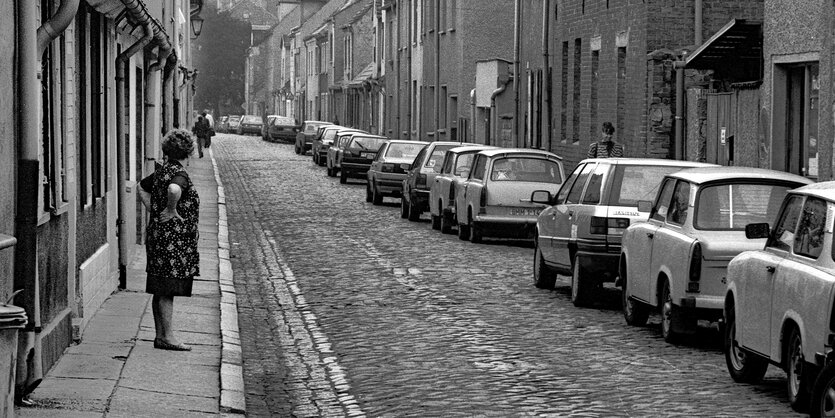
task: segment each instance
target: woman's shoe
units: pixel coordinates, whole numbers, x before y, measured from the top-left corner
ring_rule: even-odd
[[[172,344],[167,342],[157,337],[154,341],[154,348],[158,349],[176,351],[191,351],[191,347],[181,344]]]

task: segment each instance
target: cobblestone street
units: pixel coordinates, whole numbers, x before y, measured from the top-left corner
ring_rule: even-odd
[[[352,180],[344,186],[311,162],[310,156],[295,155],[292,145],[268,143],[255,136],[218,135],[213,142],[227,201],[232,262],[238,298],[248,414],[254,416],[559,416],[575,414],[586,416],[794,416],[785,395],[785,373],[772,366],[761,385],[734,384],[726,369],[718,332],[708,327],[677,347],[663,342],[655,317],[647,328],[628,328],[619,309],[619,290],[607,290],[605,299],[593,309],[579,309],[570,304],[568,282],[561,277],[554,292],[537,289],[532,285],[532,245],[492,240],[478,246],[432,230],[426,213],[419,224],[399,218],[399,200],[387,199],[381,208],[365,202],[365,181]]]

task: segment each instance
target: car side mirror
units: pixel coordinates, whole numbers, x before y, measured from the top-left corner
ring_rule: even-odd
[[[746,238],[751,239],[768,238],[770,234],[770,227],[768,223],[752,223],[745,226],[745,232]]]
[[[549,191],[541,190],[537,190],[531,193],[531,199],[530,199],[532,203],[536,203],[550,205],[552,200],[552,196]]]
[[[652,208],[652,202],[648,201],[638,201],[638,211],[641,212],[650,212]]]

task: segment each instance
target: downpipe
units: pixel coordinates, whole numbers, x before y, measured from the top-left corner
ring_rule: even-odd
[[[674,160],[685,160],[684,145],[684,106],[685,84],[685,55],[682,59],[673,63],[676,72],[675,103],[676,106],[674,120]]]
[[[174,89],[172,86],[173,82],[173,75],[174,71],[177,67],[178,57],[172,53],[167,58],[163,70],[162,100],[163,128],[161,135],[164,135],[174,127],[173,116],[175,110],[173,109]]]
[[[164,94],[164,89],[157,94],[161,82],[160,75],[163,66],[167,61],[171,53],[171,48],[170,44],[166,43],[159,46],[158,58],[157,61],[150,65],[146,74],[147,80],[145,86],[146,89],[145,94],[146,101],[145,106],[145,128],[143,132],[144,136],[145,156],[145,174],[151,173],[154,169],[154,163],[159,156],[158,147],[158,140],[159,132],[162,131],[162,116],[160,112],[157,100]]]
[[[498,146],[497,140],[493,140],[494,144],[490,144],[492,138],[496,136],[496,130],[493,125],[496,123],[496,118],[498,115],[498,110],[495,101],[496,97],[506,91],[507,87],[511,80],[512,79],[508,78],[497,88],[491,93],[490,99],[491,103],[489,115],[490,120],[488,121],[487,126],[489,130],[488,138],[485,145],[494,145]]]
[[[124,116],[124,97],[127,61],[135,54],[151,42],[154,36],[153,29],[149,22],[143,25],[144,36],[116,57],[116,121],[117,155],[118,213],[117,226],[119,269],[119,289],[126,289],[126,269],[128,257],[128,233],[126,220],[129,216],[126,202],[128,195],[125,172],[127,165],[125,154],[128,142],[125,137]]]

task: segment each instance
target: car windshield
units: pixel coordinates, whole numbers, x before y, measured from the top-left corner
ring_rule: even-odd
[[[295,126],[295,121],[293,118],[287,117],[276,117],[273,122],[273,125],[288,126]]]
[[[552,160],[542,158],[526,157],[507,157],[495,160],[493,164],[490,179],[492,181],[511,181],[534,182],[560,184],[562,181],[560,168],[558,163]]]
[[[241,116],[230,116],[230,119],[228,119],[232,122],[239,122],[241,120]]]
[[[440,173],[442,164],[446,151],[455,147],[460,146],[460,144],[451,144],[447,145],[440,145],[436,146],[427,160],[424,166],[427,168],[433,168],[434,172],[435,171]]]
[[[662,180],[666,175],[683,169],[679,166],[645,165],[618,165],[614,171],[614,178],[612,184],[612,192],[609,199],[609,205],[616,206],[624,206],[637,207],[639,201],[652,201],[655,197]]]
[[[464,154],[460,154],[456,160],[453,174],[459,177],[466,178],[468,175],[471,168],[474,157],[477,151],[469,153]]]
[[[387,139],[386,138],[372,137],[361,137],[355,136],[349,144],[348,148],[356,149],[360,149],[364,151],[377,151]]]
[[[261,117],[259,116],[248,116],[250,115],[243,117],[242,123],[253,124],[262,124],[263,122]]]
[[[734,183],[703,187],[697,197],[695,227],[702,230],[744,230],[746,225],[752,223],[764,223],[773,221],[788,190],[800,186],[796,184],[778,183],[774,184],[760,183]]]
[[[323,123],[314,123],[308,122],[305,124],[305,128],[304,132],[309,133],[316,133],[317,129],[321,126],[325,124]]]
[[[409,143],[392,143],[389,147],[386,152],[386,157],[395,158],[409,159],[413,160],[425,145],[426,144],[420,143],[413,144]]]

